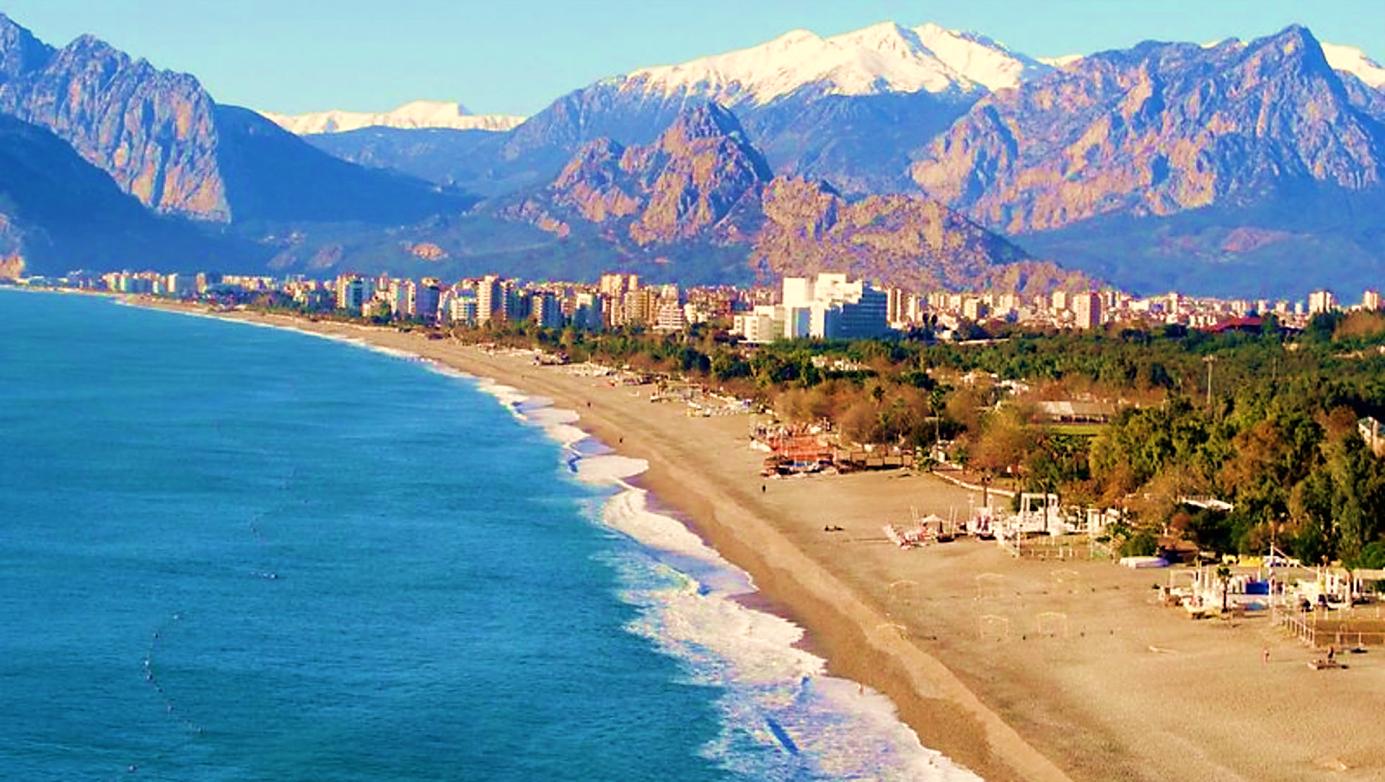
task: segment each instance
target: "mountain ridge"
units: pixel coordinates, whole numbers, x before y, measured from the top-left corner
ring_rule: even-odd
[[[8,17],[0,13],[0,112],[48,129],[70,144],[84,159],[107,172],[122,189],[159,213],[218,223],[264,216],[260,207],[237,203],[238,193],[290,190],[295,197],[280,197],[276,218],[393,221],[406,212],[414,217],[464,204],[460,195],[442,193],[434,186],[343,162],[307,144],[255,113],[217,104],[193,75],[158,69],[142,58],[136,59],[93,36],[82,35],[58,50],[43,43]],[[250,137],[273,138],[277,153],[272,163],[236,154],[236,147]],[[348,203],[338,193],[365,193],[377,189],[381,192],[372,202]],[[285,172],[311,171],[331,178],[292,181]],[[369,207],[386,200],[377,211]]]
[[[1209,205],[1303,178],[1355,189],[1378,185],[1385,176],[1385,128],[1358,113],[1308,30],[1292,27],[1248,45],[1226,42],[1211,48],[1187,44],[1144,43],[1132,49],[1096,54],[1011,92],[988,96],[930,146],[929,153],[914,169],[914,180],[925,190],[1011,234],[1059,227],[1083,219],[1119,211],[1160,215]]]
[[[64,141],[44,128],[0,114],[0,261],[0,274],[13,277],[23,274],[57,275],[76,267],[97,268],[156,264],[171,271],[203,270],[209,264],[226,271],[256,269],[268,254],[233,238],[211,236],[180,219],[153,215],[136,199],[122,191],[106,173],[87,162]]]

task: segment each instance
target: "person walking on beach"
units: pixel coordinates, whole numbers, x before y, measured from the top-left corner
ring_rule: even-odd
[[[1270,651],[1268,647],[1264,647],[1262,651],[1262,664],[1268,665],[1270,659]]]

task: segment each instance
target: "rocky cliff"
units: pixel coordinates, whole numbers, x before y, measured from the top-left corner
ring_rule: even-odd
[[[1246,204],[1270,194],[1325,185],[1352,191],[1380,186],[1385,174],[1385,128],[1356,106],[1310,32],[1293,26],[1276,35],[1243,44],[1232,40],[1211,47],[1147,42],[1132,49],[1090,55],[1061,70],[984,99],[933,144],[914,170],[915,181],[927,192],[988,225],[1013,234],[1057,228],[1104,215],[1160,216],[1212,206]]]
[[[679,114],[654,143],[627,147],[607,138],[585,144],[550,185],[525,200],[516,213],[526,213],[532,221],[540,214],[566,225],[574,218],[598,225],[610,236],[642,247],[698,238],[726,242],[742,240],[747,222],[757,220],[760,189],[772,176],[764,157],[749,143],[736,117],[718,105],[706,103]]]
[[[1021,249],[934,200],[908,195],[873,196],[851,201],[821,180],[775,176],[734,115],[716,104],[705,104],[682,111],[653,144],[627,147],[605,138],[589,143],[572,158],[552,184],[521,198],[502,212],[568,238],[594,230],[626,254],[652,253],[680,257],[684,264],[696,263],[700,247],[736,248],[743,260],[743,271],[765,279],[824,270],[843,270],[860,277],[911,288],[1042,290],[1084,283],[1086,278],[1029,258]]]
[[[267,257],[263,251],[230,239],[210,236],[182,219],[156,216],[125,192],[103,171],[88,163],[63,141],[45,129],[0,114],[0,276],[14,276],[21,272],[32,274],[60,274],[77,267],[92,269],[151,266],[171,270],[218,268],[226,271],[255,269]]]
[[[156,69],[144,60],[135,60],[92,37],[84,35],[58,51],[36,43],[27,31],[0,14],[0,44],[5,47],[4,83],[0,83],[0,111],[51,130],[69,142],[83,158],[107,172],[124,190],[158,211],[217,220],[228,220],[230,212],[223,183],[216,168],[213,103],[193,77]]]
[[[894,284],[912,290],[998,290],[1038,293],[1058,288],[1077,288],[1090,283],[1084,276],[1029,257],[1023,250],[935,200],[907,195],[870,196],[851,203],[823,182],[781,177],[768,184],[763,193],[764,224],[754,237],[750,260],[766,278],[811,274],[821,271],[847,271],[854,276]]]
[[[28,31],[0,13],[0,112],[53,131],[91,164],[107,172],[120,188],[159,213],[219,222],[261,219],[394,222],[463,207],[465,199],[436,192],[424,183],[351,165],[333,158],[303,142],[251,111],[217,105],[193,76],[157,69],[145,60],[134,58],[91,36],[82,36],[59,50],[38,42]],[[243,153],[256,140],[272,147],[273,155],[263,158]]]

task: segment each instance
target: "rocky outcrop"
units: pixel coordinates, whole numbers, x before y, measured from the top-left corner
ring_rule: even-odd
[[[717,104],[706,104],[683,111],[652,144],[628,148],[607,139],[590,142],[576,154],[550,186],[528,195],[504,210],[505,215],[540,227],[562,225],[560,236],[567,237],[584,226],[606,237],[622,254],[641,253],[680,257],[683,265],[699,263],[700,247],[737,248],[747,269],[762,279],[832,270],[912,289],[991,289],[1037,291],[1085,283],[1086,278],[1029,258],[1021,249],[935,200],[909,195],[871,196],[853,202],[822,181],[798,177],[776,177],[734,116]]]
[[[154,267],[176,270],[219,268],[225,270],[254,268],[264,254],[231,240],[208,236],[184,221],[156,216],[120,189],[105,172],[91,165],[63,141],[44,129],[0,114],[0,254],[7,273],[60,274],[74,268],[98,269],[129,267]]]
[[[12,280],[21,278],[24,274],[26,263],[24,257],[19,252],[12,252],[7,255],[0,255],[0,280]],[[5,227],[0,224],[0,237],[4,235]],[[0,242],[5,241],[1,238]]]
[[[890,283],[913,290],[1002,290],[1035,293],[1062,287],[1078,287],[1088,281],[1051,263],[1032,260],[1023,250],[936,201],[908,195],[871,196],[851,203],[823,183],[794,178],[779,178],[770,183],[763,194],[764,225],[754,238],[751,260],[768,277],[809,275],[822,271],[846,271],[854,276]]]
[[[743,227],[736,218],[756,214],[760,189],[772,176],[761,154],[748,141],[736,118],[719,105],[707,103],[682,112],[652,144],[627,147],[609,139],[598,139],[583,146],[552,183],[512,212],[538,224],[540,214],[553,222],[571,222],[561,218],[566,213],[603,227],[610,233],[641,247],[701,238],[732,242],[743,236]]]
[[[914,179],[923,190],[989,226],[1012,234],[1048,230],[1105,215],[1160,216],[1216,205],[1237,205],[1296,188],[1326,186],[1351,190],[1379,187],[1385,177],[1385,128],[1356,107],[1309,30],[1293,26],[1276,35],[1244,44],[1231,40],[1212,47],[1147,42],[1129,50],[1094,54],[1048,75],[985,98],[932,145],[914,169]]]
[[[60,50],[22,45],[3,54],[7,79],[0,86],[0,111],[49,129],[69,142],[87,161],[108,172],[121,188],[157,211],[215,220],[229,220],[230,210],[224,183],[219,175],[215,153],[216,139],[212,101],[192,76],[158,70],[143,60],[135,60],[91,36],[83,36]],[[9,50],[13,41],[33,38],[7,18],[0,17],[0,40]]]

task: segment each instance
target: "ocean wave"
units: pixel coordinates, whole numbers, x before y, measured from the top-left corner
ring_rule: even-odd
[[[564,446],[578,481],[614,490],[594,519],[636,544],[612,559],[622,585],[621,599],[637,607],[639,617],[626,628],[682,662],[689,682],[722,690],[717,702],[722,718],[721,734],[703,749],[705,755],[738,776],[759,780],[849,779],[979,782],[978,776],[922,745],[886,696],[852,681],[826,675],[826,660],[799,647],[805,631],[788,619],[749,607],[738,599],[756,591],[751,576],[725,559],[678,519],[649,508],[649,493],[628,481],[649,469],[645,460],[612,453],[587,436],[574,440],[579,414],[495,381],[479,380],[476,387],[501,401],[518,419],[540,428]]]

